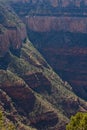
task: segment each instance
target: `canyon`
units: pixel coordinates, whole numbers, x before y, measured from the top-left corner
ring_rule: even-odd
[[[86,16],[86,6],[84,12],[80,17],[76,17],[77,14],[71,18],[72,12],[67,12],[64,17],[63,14],[58,13],[55,17],[55,11],[52,15],[52,9],[56,10],[56,8],[58,5],[58,1],[56,0],[54,2],[50,0],[46,1],[40,1],[38,9],[35,8],[38,2],[37,0],[21,0],[8,0],[8,2],[0,0],[0,62],[0,109],[4,114],[6,120],[13,122],[16,127],[16,130],[66,130],[66,125],[69,121],[70,117],[78,112],[87,112],[87,101],[86,74],[86,58],[87,52],[86,43],[87,39]],[[68,0],[63,4],[67,6],[69,5],[68,10],[71,6],[66,2],[71,2]],[[80,8],[80,3],[78,3],[74,9]],[[40,12],[40,14],[37,13]]]
[[[87,34],[79,33],[61,32],[54,31],[49,33],[40,33],[32,31],[30,31],[30,38],[31,40],[37,48],[43,55],[48,62],[53,68],[60,76],[64,81],[68,81],[71,85],[73,89],[74,92],[79,96],[87,100],[87,77],[87,68],[86,70],[87,62],[86,63],[87,55],[87,49],[86,45],[87,41]],[[40,39],[38,41],[36,37],[40,37]],[[49,42],[47,42],[48,40],[49,38]]]
[[[43,0],[40,4],[38,8],[32,7],[29,11],[27,7],[27,9],[28,13],[22,14],[20,11],[16,10],[15,4],[13,7],[17,12],[26,25],[27,26],[28,34],[30,39],[34,45],[43,55],[47,61],[60,76],[63,80],[69,82],[73,88],[73,91],[79,96],[87,100],[87,81],[86,83],[87,77],[87,70],[86,68],[87,64],[86,60],[87,56],[87,17],[86,12],[87,14],[87,9],[86,0],[84,2],[79,0],[79,1],[70,2],[69,0],[66,1],[62,1],[61,6],[58,5],[58,1],[50,2],[47,1],[47,6],[45,6]],[[32,0],[31,5],[33,5],[33,1]],[[23,12],[26,12],[25,8]],[[26,3],[25,6],[26,8]]]

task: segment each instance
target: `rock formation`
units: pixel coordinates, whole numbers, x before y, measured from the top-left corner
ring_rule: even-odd
[[[14,4],[12,5],[14,9],[19,15],[27,26],[28,34],[30,39],[40,52],[44,55],[46,59],[49,63],[54,69],[63,79],[64,80],[69,82],[72,86],[74,91],[79,96],[87,100],[87,92],[86,94],[87,88],[87,81],[86,83],[87,77],[86,67],[87,65],[86,59],[87,43],[87,2],[86,0],[82,1],[83,0],[76,1],[78,0],[73,1],[67,0],[62,0],[62,4],[60,0],[60,6],[58,6],[58,1],[54,1],[55,6],[52,6],[52,1],[48,2],[47,6],[43,4],[40,4],[38,8],[33,7],[32,5],[30,11],[27,7],[27,14],[25,9],[24,8],[20,9],[25,12],[22,15],[19,9],[19,11],[17,10],[15,5]],[[25,6],[26,8],[26,3]]]
[[[6,6],[2,4],[0,6],[0,57],[5,55],[9,50],[9,49],[18,50],[21,48],[23,40],[25,40],[26,36],[27,37],[26,33],[26,29],[25,26],[20,19],[17,19],[19,18],[15,15],[11,13],[13,11],[10,9],[11,8]]]
[[[73,93],[72,88],[68,83],[64,81],[57,75],[46,61],[42,56],[34,47],[31,42],[30,42],[26,32],[25,24],[21,21],[19,17],[21,17],[20,12],[24,17],[21,19],[24,20],[25,16],[26,12],[24,9],[23,11],[19,8],[20,10],[15,9],[16,5],[20,6],[20,1],[15,0],[14,4],[13,1],[9,1],[5,3],[4,2],[0,2],[0,18],[1,16],[0,23],[0,110],[3,111],[4,115],[5,115],[6,119],[12,121],[15,125],[17,130],[31,130],[29,129],[43,130],[47,129],[52,130],[65,130],[65,126],[69,121],[70,116],[74,114],[79,111],[87,111],[87,102],[83,100],[77,96]],[[21,8],[23,4],[26,7],[26,2],[30,4],[30,1],[27,1],[23,0]]]

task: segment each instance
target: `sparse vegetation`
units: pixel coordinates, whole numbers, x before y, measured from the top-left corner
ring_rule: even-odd
[[[53,70],[48,64],[39,52],[34,48],[32,43],[27,39],[22,40],[23,43],[20,49],[17,46],[17,48],[20,53],[21,54],[17,57],[18,56],[11,52],[15,51],[15,47],[19,40],[15,38],[10,37],[9,40],[10,44],[16,43],[14,44],[12,51],[9,47],[10,45],[7,46],[9,53],[10,60],[8,64],[5,69],[0,70],[0,89],[7,94],[3,97],[3,93],[1,93],[2,101],[0,97],[0,104],[5,113],[5,115],[1,110],[0,113],[0,130],[35,130],[39,128],[41,130],[47,130],[53,127],[53,129],[64,128],[65,128],[65,124],[69,121],[69,117],[74,113],[77,112],[80,107],[84,108],[83,109],[87,108],[86,102],[81,101],[72,91],[72,90],[71,86],[64,82],[60,78]],[[1,35],[6,31],[11,30],[10,33],[15,27],[15,31],[17,28],[20,34],[20,28],[24,26],[24,25],[21,21],[18,16],[10,6],[9,4],[4,7],[2,3],[0,10],[0,13],[3,14],[2,17],[0,24],[0,31]],[[46,92],[42,91],[39,93],[35,90],[41,87],[45,88]],[[30,79],[32,84],[31,86],[29,85],[27,81],[29,81],[28,76],[29,78],[32,74],[35,77]],[[35,74],[40,72],[43,75],[41,80],[37,74]],[[37,125],[41,120],[42,123],[46,121],[45,125],[42,125],[41,122],[38,128]],[[4,44],[5,45],[7,44],[6,39],[7,41],[8,35],[6,35],[6,38]],[[50,93],[47,92],[48,88],[49,85],[50,87]],[[15,122],[16,124],[16,128],[14,125],[11,121]],[[67,124],[67,130],[71,130],[73,129],[68,129],[69,124],[68,126]],[[11,100],[9,103],[8,96]],[[44,83],[46,82],[46,85],[43,85],[43,81]],[[17,38],[20,37],[17,33]],[[48,81],[50,82],[45,81],[45,77]],[[4,61],[2,65],[6,64]],[[16,35],[13,32],[12,35]],[[51,125],[51,121],[52,123],[54,125]],[[1,36],[2,40],[4,39]],[[6,58],[8,59],[7,56],[6,54]],[[48,124],[46,124],[47,122],[48,120]],[[12,107],[11,105],[12,102]]]
[[[2,111],[0,111],[0,130],[16,130],[16,128],[13,123],[7,120],[6,119]]]

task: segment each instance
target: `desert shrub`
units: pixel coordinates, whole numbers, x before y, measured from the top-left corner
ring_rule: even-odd
[[[0,111],[0,130],[16,130],[14,124],[11,122],[7,120],[6,119],[2,111]]]
[[[69,123],[66,127],[66,130],[87,130],[87,113],[78,112],[75,116],[72,116]]]

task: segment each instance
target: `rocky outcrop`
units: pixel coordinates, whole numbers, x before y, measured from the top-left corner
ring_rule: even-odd
[[[35,98],[33,94],[30,89],[26,87],[25,83],[23,83],[23,81],[19,79],[17,79],[17,76],[15,80],[15,76],[9,72],[1,71],[0,72],[2,78],[2,82],[0,84],[0,88],[4,91],[10,96],[8,97],[11,97],[13,101],[17,103],[17,105],[21,107],[27,112],[31,111],[33,108],[35,100]],[[14,82],[13,84],[11,80],[14,80]],[[3,78],[4,76],[4,80]],[[11,76],[13,77],[10,77]]]
[[[28,75],[28,74],[23,77],[23,78],[25,81],[29,86],[30,87],[37,92],[42,93],[46,91],[48,93],[52,92],[51,91],[51,84],[49,80],[42,74],[44,73],[35,73]]]
[[[0,107],[1,107],[7,111],[10,112],[16,112],[16,111],[12,103],[11,98],[7,95],[5,91],[2,91],[0,88]]]
[[[1,49],[0,49],[0,54],[2,56],[8,52],[10,48],[12,48],[16,50],[20,49],[20,47],[22,46],[22,41],[20,37],[20,34],[19,31],[15,27],[14,28],[13,27],[12,28],[10,27],[10,29],[8,29],[4,32],[4,34],[0,34],[0,43],[1,43],[1,46],[0,47]],[[14,41],[12,42],[12,41]],[[12,29],[13,28],[13,29]]]
[[[49,126],[53,127],[57,124],[58,120],[58,118],[56,114],[56,113],[53,112],[55,111],[49,111],[45,113],[43,113],[43,114],[38,116],[37,114],[36,120],[34,117],[33,121],[31,118],[31,124],[37,128],[40,129],[40,127],[43,128],[44,126],[48,126],[49,128]]]
[[[49,127],[53,126],[54,127],[58,122],[58,116],[55,110],[51,110],[51,108],[45,107],[45,105],[39,100],[38,99],[34,94],[30,88],[26,86],[25,82],[21,79],[17,77],[17,76],[13,74],[9,71],[5,72],[7,71],[0,70],[0,102],[0,106],[2,106],[4,111],[6,110],[8,111],[8,115],[6,112],[5,114],[8,119],[14,122],[18,120],[17,116],[26,116],[25,117],[23,121],[22,117],[20,121],[25,124],[26,121],[26,125],[31,125],[39,129],[41,126],[41,128],[45,127]],[[36,112],[37,111],[36,113],[34,112],[34,108]],[[14,105],[13,107],[13,103],[14,101]],[[25,114],[29,114],[29,116],[27,115]],[[1,80],[2,78],[2,82]],[[13,114],[14,112],[14,116]],[[20,128],[19,130],[21,130]],[[25,128],[24,130],[26,130]]]
[[[2,57],[10,50],[20,50],[21,46],[22,46],[22,42],[24,42],[24,39],[25,41],[27,35],[26,34],[26,30],[25,26],[18,18],[10,8],[10,7],[2,6],[4,5],[0,4],[0,18],[1,16],[0,23],[0,57]]]
[[[0,65],[0,105],[7,118],[17,124],[16,125],[18,130],[25,130],[29,129],[30,130],[30,125],[36,129],[41,130],[49,129],[50,130],[65,130],[65,127],[69,120],[70,116],[81,110],[82,111],[87,111],[87,104],[86,102],[82,100],[72,92],[72,88],[66,81],[64,82],[53,70],[48,64],[38,51],[35,49],[28,39],[28,37],[26,40],[26,30],[24,25],[15,13],[16,11],[16,13],[21,17],[22,15],[25,22],[26,20],[26,12],[28,15],[28,11],[32,12],[33,10],[29,7],[33,7],[35,1],[27,1],[23,0],[21,4],[20,1],[15,1],[15,6],[13,6],[13,2],[10,3],[10,4],[12,8],[9,6],[0,6],[0,13],[1,17],[0,22],[0,30],[1,46]],[[47,55],[46,48],[44,49],[45,44],[44,43],[43,48]],[[53,7],[53,8],[56,7],[56,2],[58,1],[55,1]],[[49,5],[48,1],[44,1],[47,2],[44,4]],[[19,55],[17,54],[17,50],[21,54]],[[38,3],[40,4],[42,8],[42,2]],[[64,45],[62,40],[61,45],[61,46]],[[12,10],[13,7],[14,8],[15,12]],[[47,26],[44,30],[46,31]],[[43,17],[42,19],[42,24],[43,22]],[[50,6],[52,7],[52,3]],[[51,29],[52,29],[54,25],[53,25]],[[6,45],[5,47],[5,43],[6,41]],[[42,47],[41,44],[40,47]],[[69,111],[66,110],[69,109]],[[28,24],[27,25],[29,28]],[[42,30],[43,32],[43,27]],[[67,38],[66,41],[67,43]],[[49,45],[48,43],[47,46]],[[51,56],[50,59],[52,58]]]
[[[5,31],[4,34],[0,34],[0,44],[1,42],[0,51],[0,55],[2,56],[6,54],[9,50],[16,50],[14,51],[20,50],[20,49],[22,45],[23,40],[27,37],[25,36],[23,39],[22,35],[24,35],[19,32],[22,30],[19,30],[15,27],[11,27]],[[22,40],[21,38],[22,36]]]

